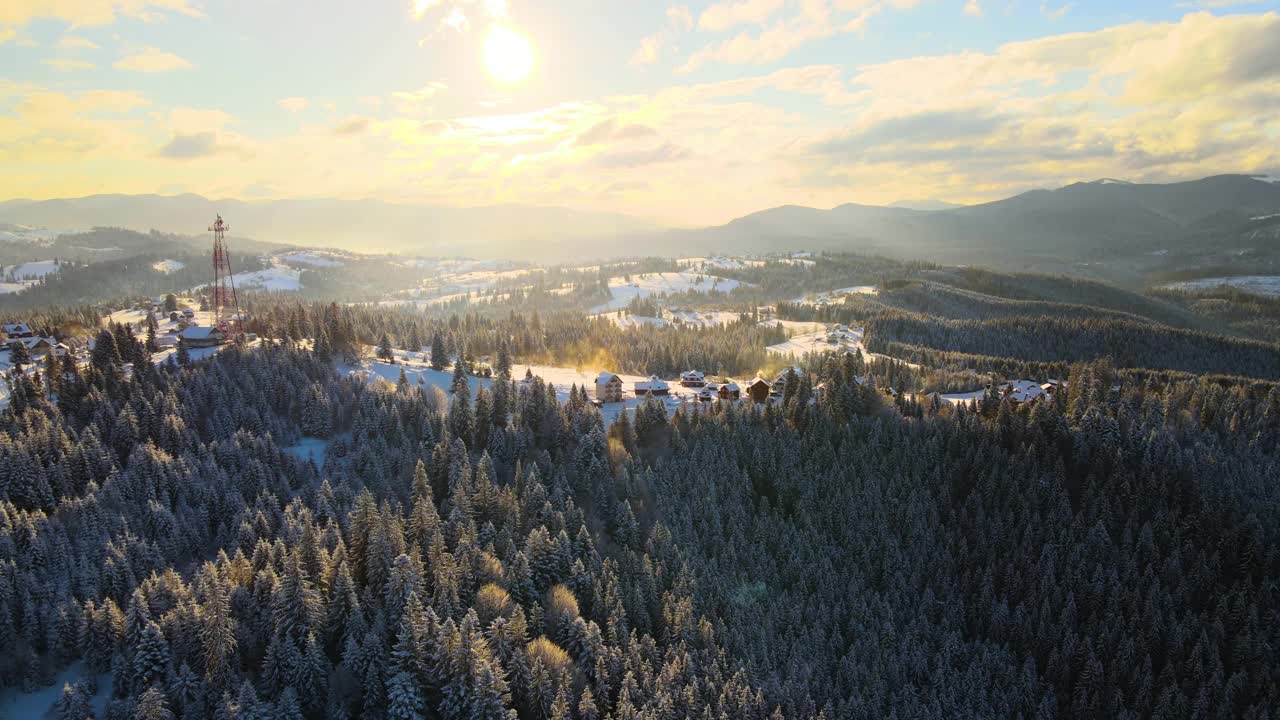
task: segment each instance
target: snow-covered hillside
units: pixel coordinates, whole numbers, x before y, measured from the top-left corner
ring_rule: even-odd
[[[11,278],[16,281],[38,279],[52,273],[57,272],[62,268],[58,260],[41,260],[28,262],[16,265],[6,266],[0,271],[6,278]]]
[[[152,264],[152,268],[159,272],[169,274],[185,268],[185,263],[175,260],[169,259],[165,259]]]
[[[627,306],[633,299],[691,291],[703,293],[718,291],[727,293],[742,285],[739,281],[687,271],[631,275],[629,280],[625,277],[617,277],[609,279],[609,287],[612,298],[609,302],[591,309],[596,313],[619,309]]]
[[[297,251],[278,256],[278,260],[282,262],[317,267],[338,267],[344,265],[345,256],[340,254],[317,251]]]
[[[1280,296],[1280,276],[1274,275],[1267,276],[1243,276],[1204,278],[1195,280],[1171,283],[1161,286],[1168,289],[1191,290],[1199,290],[1210,289],[1222,286],[1227,286],[1248,292],[1269,296]]]

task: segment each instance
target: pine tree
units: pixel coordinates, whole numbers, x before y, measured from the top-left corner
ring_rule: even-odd
[[[440,371],[444,369],[449,363],[443,337],[438,331],[432,335],[430,354],[430,366],[432,370]]]
[[[377,356],[385,362],[394,363],[394,352],[388,335],[385,332],[381,337],[377,349]]]

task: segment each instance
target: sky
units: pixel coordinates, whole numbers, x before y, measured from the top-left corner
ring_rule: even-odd
[[[935,200],[969,204],[1100,177],[1159,183],[1226,172],[1280,173],[1280,0],[1067,1],[999,0],[436,0],[5,0],[0,3],[0,199],[74,197],[104,193],[197,193],[214,199],[363,198],[453,206],[528,204],[618,212],[677,227],[716,224],[766,207]]]

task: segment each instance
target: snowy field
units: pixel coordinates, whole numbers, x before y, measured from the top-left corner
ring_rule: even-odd
[[[860,328],[849,328],[848,330],[829,333],[824,329],[817,332],[812,332],[791,337],[786,342],[766,347],[769,352],[779,354],[789,354],[799,356],[809,353],[819,353],[840,350],[862,350],[862,340],[863,334]],[[829,342],[834,338],[837,342]]]
[[[58,260],[42,260],[28,262],[17,265],[4,266],[0,271],[5,277],[11,277],[17,280],[25,280],[42,278],[46,275],[57,272],[61,269]]]
[[[790,300],[794,304],[826,305],[844,301],[846,296],[855,294],[870,295],[878,294],[877,287],[870,285],[862,285],[841,288],[820,293],[812,293]]]
[[[663,327],[669,324],[667,320],[657,317],[642,316],[629,314],[622,310],[612,312],[602,313],[598,316],[609,320],[614,324],[621,328],[625,329],[635,327],[648,326]]]
[[[612,300],[594,308],[590,312],[597,313],[620,309],[627,306],[633,299],[687,292],[688,291],[707,293],[714,291],[729,292],[744,284],[739,281],[688,271],[630,275],[629,281],[624,277],[615,277],[608,280]]]
[[[284,265],[276,265],[264,270],[235,274],[232,279],[236,288],[286,292],[300,290],[302,286],[300,281],[301,271]]]
[[[1203,290],[1216,288],[1225,285],[1242,291],[1269,296],[1280,296],[1280,276],[1276,275],[1268,276],[1240,276],[1207,278],[1166,284],[1160,287],[1168,289],[1181,290]]]
[[[152,268],[157,271],[168,274],[184,269],[186,265],[181,261],[170,259],[163,259],[152,264]]]
[[[336,267],[345,265],[341,258],[346,257],[333,253],[327,253],[316,251],[299,251],[278,256],[277,260],[282,262],[305,265],[316,267]]]

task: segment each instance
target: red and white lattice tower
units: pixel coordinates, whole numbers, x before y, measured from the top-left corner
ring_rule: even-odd
[[[241,328],[242,320],[228,254],[223,234],[230,229],[219,214],[213,224],[208,229],[214,233],[213,257],[214,281],[211,288],[210,308],[213,314],[213,326],[223,333],[227,341],[232,341],[242,332]]]

